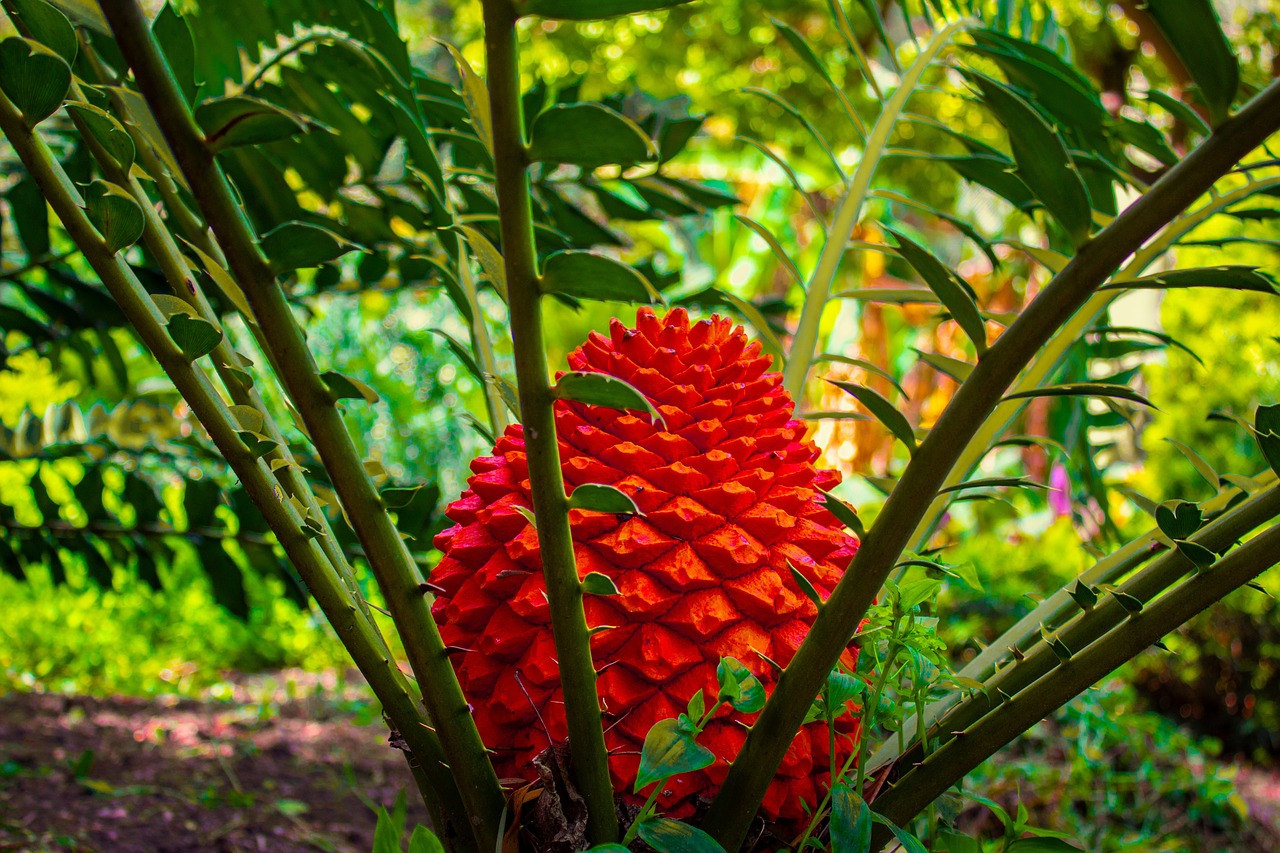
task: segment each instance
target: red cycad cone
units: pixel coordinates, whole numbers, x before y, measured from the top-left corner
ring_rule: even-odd
[[[752,670],[771,693],[779,666],[789,663],[817,613],[790,573],[790,561],[825,599],[859,546],[823,506],[817,489],[834,487],[840,475],[813,467],[819,452],[793,415],[793,404],[758,343],[748,343],[744,330],[719,316],[692,325],[682,309],[660,319],[645,308],[631,330],[614,320],[609,339],[596,333],[567,359],[573,370],[606,372],[626,380],[645,394],[665,418],[665,431],[643,416],[572,402],[556,403],[556,422],[567,489],[588,483],[612,484],[633,497],[644,517],[571,510],[578,573],[605,573],[622,594],[585,597],[588,625],[609,627],[592,636],[614,788],[630,799],[645,735],[657,721],[676,717],[700,687],[711,705],[717,692],[716,666],[730,655]],[[446,643],[455,648],[454,663],[500,777],[536,778],[531,759],[568,735],[535,529],[516,508],[532,506],[522,430],[514,425],[498,441],[492,456],[473,460],[469,488],[446,512],[456,525],[436,537],[444,557],[430,578],[443,590],[432,608]],[[795,739],[761,808],[765,818],[790,822],[806,817],[801,799],[814,808],[829,779],[829,737],[825,722],[808,724]],[[673,818],[693,814],[699,796],[710,797],[741,747],[751,716],[725,710],[698,739],[718,757],[714,766],[668,780],[659,804]],[[848,756],[858,721],[847,712],[838,718],[837,762]]]

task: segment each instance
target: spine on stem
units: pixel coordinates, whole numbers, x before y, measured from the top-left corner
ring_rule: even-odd
[[[400,636],[467,809],[477,845],[482,849],[493,849],[504,805],[503,795],[423,595],[421,574],[368,475],[330,391],[323,380],[291,308],[248,223],[227,180],[205,140],[152,34],[147,17],[134,0],[109,0],[101,5],[111,29],[204,217],[243,290],[281,380],[300,415],[360,541]]]
[[[515,364],[537,532],[565,701],[565,707],[574,776],[588,808],[588,836],[594,844],[616,842],[618,830],[587,624],[575,560],[553,411],[553,397],[542,331],[541,295],[537,275],[528,167],[520,94],[516,24],[517,15],[508,0],[484,0],[485,38],[501,232]]]

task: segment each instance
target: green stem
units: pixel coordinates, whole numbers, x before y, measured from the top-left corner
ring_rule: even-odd
[[[1097,563],[1068,584],[1051,595],[979,653],[957,673],[958,677],[985,680],[995,672],[998,664],[1012,657],[1011,648],[1025,650],[1030,644],[1040,640],[1040,626],[1053,631],[1080,608],[1069,592],[1077,582],[1090,586],[1115,583],[1131,571],[1167,549],[1157,528],[1133,540]],[[1243,496],[1239,489],[1230,488],[1201,505],[1205,517],[1214,517]],[[937,700],[929,706],[925,715],[926,726],[931,724],[963,699],[962,694],[955,692]],[[903,752],[892,742],[885,742],[870,759],[870,766],[879,767],[896,760]],[[1261,487],[1275,482],[1276,475],[1268,470],[1257,478]],[[909,742],[918,730],[913,722],[908,721],[901,732]],[[1228,521],[1224,518],[1210,524],[1201,535],[1209,535],[1219,525]],[[1237,534],[1219,542],[1223,545],[1229,544]],[[1242,533],[1252,528],[1241,528]]]
[[[868,138],[857,169],[831,223],[821,255],[807,285],[804,303],[796,332],[793,337],[784,372],[784,385],[797,405],[802,400],[805,382],[815,354],[823,314],[828,303],[832,283],[845,253],[852,230],[859,221],[866,196],[890,137],[924,71],[957,31],[968,25],[966,20],[949,25],[935,34],[929,43],[903,76],[899,86],[882,109]]]
[[[266,457],[269,462],[278,458],[286,464],[274,473],[285,492],[303,502],[322,526],[325,535],[320,538],[320,546],[359,605],[367,611],[352,569],[336,540],[327,518],[305,478],[274,418],[253,386],[246,386],[235,374],[236,370],[247,371],[248,367],[225,335],[211,354],[214,368],[233,403],[252,408],[262,415],[267,436],[277,445]],[[73,121],[108,180],[128,190],[133,196],[144,216],[143,242],[149,250],[174,294],[193,305],[200,317],[217,327],[221,323],[196,281],[195,275],[136,177],[121,168],[100,146],[79,115],[72,114]],[[78,84],[73,83],[72,92],[81,98]]]
[[[1051,672],[1057,664],[1057,654],[1046,643],[1040,642],[1018,659],[985,681],[985,690],[972,693],[936,724],[936,743],[945,742],[992,710],[1002,696],[1014,695]],[[1240,538],[1280,514],[1280,486],[1273,486],[1245,501],[1198,532],[1190,540],[1214,552],[1222,552]],[[1114,596],[1104,595],[1089,611],[1083,611],[1057,632],[1063,644],[1072,651],[1085,649],[1105,636],[1128,618],[1128,612]],[[1118,587],[1120,592],[1145,603],[1168,590],[1195,568],[1188,559],[1172,549]],[[906,765],[913,765],[924,758],[921,746],[917,745],[902,756]]]
[[[515,11],[508,0],[484,0],[485,40],[501,233],[515,365],[537,533],[562,683],[574,775],[588,809],[588,837],[595,845],[617,841],[618,828],[582,592],[575,561],[553,409],[554,402],[543,336],[542,304],[536,264],[527,153],[521,105]]]
[[[741,846],[755,812],[808,707],[893,568],[955,462],[1017,376],[1055,332],[1133,252],[1209,188],[1280,126],[1280,83],[1270,85],[1085,245],[984,355],[914,455],[853,560],[824,607],[752,729],[709,812],[704,827],[728,850]]]
[[[1175,219],[1152,240],[1136,252],[1130,262],[1111,279],[1115,283],[1129,281],[1143,274],[1152,263],[1171,249],[1178,240],[1213,216],[1252,195],[1265,190],[1280,187],[1280,177],[1266,179],[1250,180],[1242,187],[1212,198],[1199,208]],[[1096,292],[1046,345],[1011,389],[1011,393],[1030,391],[1042,386],[1064,361],[1067,353],[1123,291]],[[1028,398],[1001,401],[957,460],[943,486],[954,486],[965,481],[997,440],[1028,404]],[[938,522],[957,493],[951,492],[937,495],[912,536],[911,550],[920,551],[925,549]]]
[[[965,735],[951,740],[877,799],[877,811],[902,826],[976,766],[1060,706],[1224,596],[1248,582],[1280,561],[1280,526],[1273,526],[1227,555],[1174,591],[1131,615],[1111,633],[1055,667],[1052,674],[1023,691],[966,731]],[[878,829],[871,849],[879,851],[888,838]]]
[[[450,781],[440,741],[427,725],[404,679],[370,620],[366,619],[289,503],[280,499],[266,462],[254,458],[237,434],[238,424],[203,372],[187,359],[165,330],[165,318],[119,253],[111,254],[84,212],[84,202],[44,142],[26,126],[17,108],[0,92],[0,128],[71,237],[138,334],[190,406],[263,515],[381,703],[427,775],[432,778],[434,791],[424,793],[433,818],[442,822],[460,815],[462,802],[450,795]]]
[[[303,421],[366,554],[405,649],[470,817],[470,828],[480,849],[492,849],[505,800],[422,591],[420,572],[369,477],[329,389],[322,379],[283,291],[270,268],[223,172],[217,165],[150,30],[149,21],[135,0],[108,0],[101,5],[118,44],[181,169],[200,208],[244,290],[283,383]]]

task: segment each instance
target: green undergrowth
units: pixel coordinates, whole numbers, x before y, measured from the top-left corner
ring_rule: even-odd
[[[114,589],[102,590],[71,577],[66,585],[56,586],[36,572],[24,584],[0,575],[0,692],[15,690],[100,695],[229,695],[226,686],[229,676],[292,667],[315,671],[349,666],[344,650],[323,620],[287,601],[276,580],[245,577],[252,605],[247,621],[238,620],[216,604],[203,573],[181,554],[164,575],[165,589],[157,592],[117,568]]]

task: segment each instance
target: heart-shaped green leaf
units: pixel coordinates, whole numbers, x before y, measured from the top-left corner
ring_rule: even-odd
[[[354,244],[334,232],[320,226],[298,221],[289,221],[278,226],[260,238],[261,249],[267,257],[273,270],[280,275],[292,273],[295,269],[315,267],[339,257],[355,248]]]
[[[133,164],[136,153],[135,143],[127,131],[112,115],[97,107],[85,102],[74,102],[67,105],[68,112],[76,118],[86,134],[92,137],[122,174],[128,174]]]
[[[222,340],[222,332],[211,323],[203,319],[182,313],[178,313],[171,316],[166,327],[169,334],[188,360],[193,360],[212,352]]]
[[[21,112],[28,126],[34,126],[57,110],[66,94],[71,82],[71,69],[65,60],[53,50],[35,41],[14,37],[0,41],[0,87]]]
[[[606,575],[596,572],[589,572],[581,582],[582,591],[587,594],[606,596],[615,596],[621,594],[613,580]]]
[[[130,192],[114,184],[96,179],[86,190],[84,195],[87,216],[102,237],[107,251],[112,254],[135,243],[142,235],[145,225],[144,213]]]
[[[568,507],[602,512],[635,515],[644,515],[633,499],[615,486],[604,484],[584,484],[576,487],[570,497],[568,503]]]
[[[323,372],[320,377],[328,387],[334,400],[351,399],[362,399],[371,404],[378,402],[380,398],[376,391],[365,383],[361,381],[334,371]]]
[[[24,27],[34,40],[50,48],[69,64],[73,63],[78,51],[78,41],[73,27],[65,14],[43,0],[9,0],[5,9],[20,27]]]
[[[597,103],[557,104],[541,113],[533,121],[529,155],[534,162],[566,163],[590,169],[605,165],[629,165],[656,160],[659,156],[656,146],[634,121],[609,108]]]
[[[1155,516],[1158,527],[1165,535],[1174,540],[1186,540],[1201,528],[1203,519],[1202,512],[1194,503],[1178,500],[1172,500],[1161,504],[1156,508]]]

